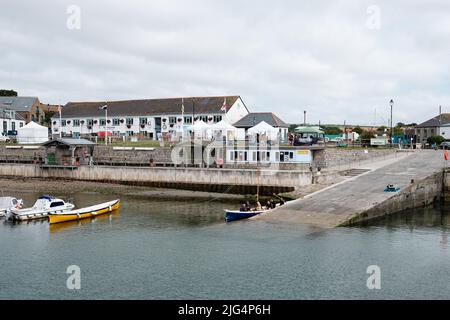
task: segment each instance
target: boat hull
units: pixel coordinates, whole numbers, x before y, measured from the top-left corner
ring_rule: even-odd
[[[92,210],[88,208],[76,210],[77,211],[68,212],[57,214],[51,214],[48,216],[50,224],[63,223],[63,222],[72,221],[90,218],[109,213],[118,210],[120,207],[120,202],[121,201],[118,200],[108,203],[103,206],[99,206]]]
[[[264,212],[265,211],[230,211],[226,210],[225,213],[225,220],[226,222],[230,222],[240,220],[247,219],[255,216],[260,214]]]

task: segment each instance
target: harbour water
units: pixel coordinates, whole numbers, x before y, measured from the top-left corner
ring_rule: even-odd
[[[184,202],[128,197],[121,197],[122,205],[120,212],[91,220],[50,226],[46,221],[16,224],[0,223],[0,299],[345,299],[349,298],[372,299],[450,299],[450,245],[447,240],[450,229],[450,212],[439,208],[422,209],[378,221],[365,226],[324,230],[304,226],[269,223],[261,221],[245,221],[227,224],[223,223],[223,208],[234,208],[237,204],[203,200]],[[81,206],[112,200],[111,196],[92,193],[79,193],[72,197],[76,205]],[[365,284],[369,275],[365,272],[370,265],[378,265],[381,269],[381,290],[369,290]],[[68,290],[66,268],[75,264],[81,268],[81,290]],[[39,194],[24,193],[19,194],[29,206]]]

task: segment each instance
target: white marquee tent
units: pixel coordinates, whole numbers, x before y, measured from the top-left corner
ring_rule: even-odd
[[[248,130],[247,133],[250,135],[254,136],[258,134],[261,135],[266,135],[269,140],[277,140],[279,131],[277,128],[273,127],[264,121],[262,121],[256,125]]]
[[[217,139],[221,139],[223,136],[227,137],[227,140],[234,140],[236,136],[237,128],[228,123],[224,120],[221,120],[221,121],[210,126],[211,132],[212,130],[212,135]]]
[[[49,140],[48,135],[49,135],[48,128],[40,125],[34,122],[31,122],[26,125],[22,127],[17,130],[17,140],[19,144],[30,144],[41,143],[45,142]]]
[[[198,139],[210,139],[211,137],[211,128],[208,124],[201,120],[199,120],[192,125],[188,127],[188,130],[192,131],[194,133],[194,137]]]

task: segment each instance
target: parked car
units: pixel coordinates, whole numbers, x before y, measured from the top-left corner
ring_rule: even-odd
[[[450,141],[445,141],[443,142],[439,145],[439,148],[442,149],[450,150]]]
[[[9,136],[5,133],[1,133],[0,138],[0,142],[6,142],[4,143],[10,142],[10,140]]]

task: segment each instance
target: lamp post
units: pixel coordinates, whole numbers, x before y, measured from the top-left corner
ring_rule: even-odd
[[[390,125],[391,131],[390,130],[391,145],[391,149],[393,146],[393,110],[394,102],[392,98],[389,103],[390,105],[391,116],[390,119]]]

